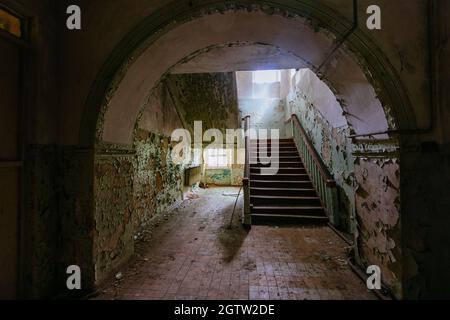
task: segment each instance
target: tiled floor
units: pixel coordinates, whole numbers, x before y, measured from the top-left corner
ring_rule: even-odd
[[[333,231],[326,227],[314,228],[255,226],[248,232],[242,229],[236,218],[231,229],[227,229],[233,208],[237,188],[211,188],[199,191],[200,197],[185,201],[179,208],[159,217],[136,244],[136,257],[119,275],[104,287],[97,299],[301,299],[376,299],[346,264],[346,244]],[[242,201],[239,201],[236,213],[241,209]]]

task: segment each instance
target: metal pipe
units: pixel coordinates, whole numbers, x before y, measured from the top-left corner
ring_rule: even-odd
[[[434,19],[436,10],[434,6],[434,0],[428,0],[427,5],[427,21],[428,39],[427,43],[428,49],[428,68],[430,85],[429,86],[429,106],[430,104],[429,113],[430,116],[428,125],[426,128],[404,129],[392,130],[388,130],[381,132],[375,132],[362,134],[350,135],[349,138],[366,137],[377,135],[386,134],[428,134],[432,132],[435,126],[435,113],[436,105],[435,96],[436,92],[435,75],[436,64],[435,55],[435,36]]]
[[[358,9],[358,0],[353,0],[353,24],[352,26],[346,33],[343,37],[333,49],[330,53],[319,66],[316,70],[316,73],[319,73],[320,71],[331,59],[340,48],[359,26]]]
[[[233,210],[229,224],[228,229],[232,229],[232,225],[235,212],[236,206],[240,196],[243,186],[242,184],[240,188],[237,196],[236,199]]]

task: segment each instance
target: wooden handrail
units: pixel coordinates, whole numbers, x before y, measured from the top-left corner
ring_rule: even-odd
[[[313,145],[302,125],[297,115],[292,113],[291,119],[297,126],[302,136],[303,141],[304,141],[306,146],[310,153],[313,160],[316,164],[319,171],[327,186],[332,188],[336,187],[336,182],[321,158],[316,150]]]
[[[245,227],[251,227],[250,196],[250,138],[249,134],[250,120],[250,116],[245,116],[242,120],[244,123],[243,128],[244,126],[245,142],[245,160],[244,175],[242,183],[243,183],[244,195],[244,204],[243,217],[242,222]]]
[[[248,134],[250,118],[250,116],[248,115],[241,119],[244,121],[244,125],[245,143],[245,157],[244,178],[244,184],[248,184],[248,180],[250,176],[250,138]]]

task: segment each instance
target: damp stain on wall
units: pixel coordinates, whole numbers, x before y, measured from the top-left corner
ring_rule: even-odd
[[[135,229],[139,229],[146,225],[153,216],[163,211],[173,204],[178,200],[182,199],[184,175],[184,167],[180,164],[175,164],[172,160],[171,154],[172,148],[172,144],[169,137],[153,133],[140,129],[135,141],[136,155],[136,163],[134,187],[133,193],[134,197],[134,201]]]
[[[338,220],[337,222],[340,228],[348,232],[352,232],[352,219],[355,210],[354,205],[354,167],[351,153],[352,151],[351,142],[346,138],[350,131],[347,126],[334,128],[314,105],[308,100],[308,96],[297,89],[294,95],[292,93],[288,99],[288,106],[289,114],[296,114],[305,130],[310,138],[316,150],[320,156],[337,183],[340,199],[340,207]]]
[[[133,199],[134,155],[96,155],[94,169],[94,186],[95,198],[94,203],[95,209],[94,220],[95,218],[94,253],[96,280],[101,281],[130,257],[133,253],[133,225],[132,221],[133,207]]]
[[[381,267],[383,278],[383,282],[388,285],[397,296],[401,297],[402,272],[400,265],[402,254],[399,244],[401,235],[400,224],[400,162],[398,152],[398,141],[392,140],[376,140],[358,141],[347,138],[351,132],[349,126],[333,128],[320,112],[308,99],[304,93],[297,89],[294,95],[291,94],[288,100],[288,110],[298,115],[300,120],[322,160],[336,180],[339,191],[339,200],[340,216],[338,220],[339,227],[344,230],[353,233],[357,243],[357,252],[359,263],[365,266],[375,264]]]
[[[383,280],[395,293],[401,294],[401,279],[402,271],[400,267],[401,262],[400,231],[400,168],[398,159],[379,159],[357,158],[355,165],[355,173],[357,185],[355,197],[359,238],[358,245],[361,258],[364,265],[378,265],[381,269]]]
[[[188,130],[193,131],[194,121],[202,121],[203,126],[203,130],[214,129],[218,129],[225,133],[225,129],[235,129],[240,127],[240,117],[238,108],[236,82],[234,73],[206,73],[204,74],[171,74],[166,78],[165,83],[168,89],[170,96],[180,113],[180,116],[184,119]]]

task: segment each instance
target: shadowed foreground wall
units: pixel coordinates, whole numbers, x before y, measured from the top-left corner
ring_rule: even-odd
[[[22,261],[22,297],[50,297],[64,289],[67,265],[79,264],[83,271],[83,284],[94,284],[95,270],[93,238],[97,228],[93,217],[94,207],[94,153],[92,146],[81,143],[85,127],[82,120],[89,94],[93,91],[96,77],[101,74],[100,82],[108,82],[114,75],[110,73],[103,74],[101,70],[118,44],[140,22],[171,1],[129,0],[101,1],[81,0],[77,1],[83,9],[83,29],[76,32],[65,29],[66,9],[73,1],[1,0],[32,19],[30,49],[26,53],[31,65],[26,75],[24,86],[29,89],[24,95],[26,113],[21,124],[24,131],[23,140],[26,181],[23,200]],[[449,217],[448,187],[450,183],[449,136],[449,62],[449,1],[373,0],[369,4],[378,4],[386,14],[383,19],[383,30],[371,31],[361,28],[358,32],[372,39],[400,77],[399,83],[410,97],[414,112],[407,116],[414,118],[412,127],[426,128],[434,108],[435,120],[431,130],[422,135],[405,134],[402,138],[401,171],[401,212],[404,296],[412,298],[450,297]],[[129,160],[119,161],[119,166],[111,170],[108,163],[118,164],[111,159],[99,161],[99,169],[109,168],[96,178],[101,181],[128,185],[128,169],[122,171],[121,166],[129,168]],[[352,12],[351,1],[329,0],[299,1],[274,1],[270,3],[303,3],[327,7],[347,19],[346,28],[351,26]],[[389,261],[390,243],[377,253],[368,246],[366,254],[384,257],[384,261]],[[274,29],[272,24],[256,24],[254,31],[260,30],[262,35]],[[153,60],[157,65],[178,50],[168,50]],[[427,3],[436,4],[436,15],[427,18]],[[436,58],[435,73],[431,74],[427,64],[430,56]],[[317,10],[308,13],[318,31],[323,24],[317,24]],[[175,21],[173,11],[165,10],[163,19]],[[196,33],[190,38],[179,37],[179,42],[168,44],[172,46],[195,39]],[[377,232],[371,223],[363,227],[363,233]],[[221,13],[208,20],[208,26],[214,26]],[[249,23],[250,28],[260,21],[256,14]],[[172,9],[182,2],[189,11],[188,1],[176,0]],[[381,67],[374,66],[374,71],[383,77]],[[436,83],[435,93],[428,90],[431,83]],[[428,18],[435,31],[428,33]],[[381,165],[369,163],[361,164],[365,168]],[[331,48],[327,44],[322,53],[328,54]],[[204,1],[194,1],[192,6],[203,5]],[[359,16],[361,22],[366,13],[361,9]],[[116,222],[127,216],[123,210]],[[254,37],[246,40],[258,41],[264,37]],[[112,179],[119,172],[126,177]],[[308,51],[321,62],[321,56]],[[118,244],[125,243],[124,237],[119,237]],[[346,71],[347,61],[341,62],[344,66],[341,70]],[[393,219],[387,219],[390,230]],[[135,96],[137,87],[129,92]],[[277,10],[268,9],[270,15]],[[398,182],[394,180],[392,184],[395,188]],[[366,201],[361,197],[361,206]]]

